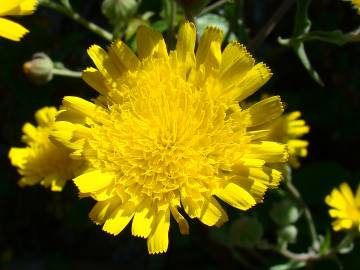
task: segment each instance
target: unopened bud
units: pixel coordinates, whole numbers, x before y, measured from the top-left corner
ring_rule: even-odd
[[[286,226],[294,223],[298,220],[300,216],[300,212],[294,202],[290,200],[285,200],[278,202],[273,204],[273,205],[270,211],[270,216],[275,223],[280,226]]]
[[[116,27],[114,28],[118,30],[125,27],[130,19],[134,17],[136,14],[141,1],[142,0],[104,0],[102,4],[102,10],[103,14],[107,17],[110,23]]]
[[[295,243],[296,241],[297,236],[298,232],[297,228],[293,225],[288,225],[288,226],[281,228],[278,232],[278,238],[280,242]]]
[[[23,70],[28,79],[34,83],[38,85],[44,84],[50,81],[53,77],[53,71],[54,65],[51,59],[44,53],[37,53],[33,55],[32,60],[25,62],[23,66]]]

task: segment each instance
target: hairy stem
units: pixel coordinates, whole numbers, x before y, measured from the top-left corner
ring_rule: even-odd
[[[287,189],[292,196],[299,202],[300,206],[304,212],[304,215],[307,222],[310,234],[312,240],[312,244],[313,248],[317,248],[318,246],[318,235],[316,229],[311,212],[307,205],[303,199],[300,193],[296,188],[291,182],[292,181],[286,181],[285,184]]]
[[[96,34],[109,41],[112,41],[113,37],[113,35],[109,32],[97,25],[93,23],[88,21],[79,14],[72,9],[70,5],[63,5],[55,3],[50,0],[44,0],[39,3],[43,6],[58,12],[70,18],[83,26],[92,32]]]
[[[297,0],[284,0],[277,10],[274,13],[266,23],[260,30],[253,40],[250,42],[249,47],[250,51],[256,51],[266,38],[268,37],[275,27],[296,1]]]
[[[214,10],[227,3],[228,2],[230,1],[228,0],[220,0],[208,6],[202,10],[198,16],[201,16]]]
[[[55,75],[69,77],[77,78],[81,78],[82,74],[82,72],[74,71],[66,69],[56,69],[56,68],[52,70],[52,73]]]

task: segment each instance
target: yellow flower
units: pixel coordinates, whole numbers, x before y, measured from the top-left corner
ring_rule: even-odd
[[[14,41],[19,41],[25,34],[29,32],[28,30],[19,24],[16,23],[1,17],[11,15],[29,15],[33,13],[35,9],[37,4],[37,0],[2,0],[0,4],[0,36]]]
[[[69,158],[70,150],[60,145],[54,145],[49,139],[50,132],[54,124],[57,111],[55,107],[44,107],[36,112],[35,116],[38,126],[36,127],[29,123],[26,123],[23,127],[24,134],[22,137],[22,141],[28,145],[24,148],[11,148],[9,152],[9,157],[13,166],[17,167],[19,173],[22,177],[19,182],[19,186],[24,186],[40,184],[46,187],[50,187],[52,191],[61,191],[66,181],[71,179],[75,176],[75,172],[79,169],[80,161],[76,161]]]
[[[305,122],[304,120],[300,119],[301,115],[300,111],[295,111],[290,113],[282,115],[274,121],[269,124],[264,125],[262,128],[269,129],[269,133],[266,137],[266,139],[287,144],[290,156],[288,162],[293,167],[297,169],[300,165],[298,157],[306,157],[307,153],[308,141],[300,139],[303,136],[309,132],[310,128]]]
[[[98,201],[90,213],[90,218],[98,224],[103,224],[103,230],[117,236],[132,219],[132,235],[147,238],[148,250],[151,254],[165,252],[168,247],[168,235],[171,214],[179,225],[181,234],[186,234],[190,231],[187,221],[179,211],[181,207],[190,218],[196,218],[208,226],[221,226],[228,218],[218,199],[223,201],[240,210],[247,210],[263,200],[264,193],[270,187],[277,187],[282,174],[266,165],[275,162],[285,162],[288,156],[285,144],[261,140],[267,132],[256,127],[274,119],[282,113],[283,107],[280,98],[276,96],[263,100],[243,111],[238,103],[259,89],[271,76],[270,70],[262,63],[257,64],[243,46],[233,41],[221,52],[223,33],[218,28],[208,27],[201,38],[195,54],[196,29],[192,23],[185,23],[180,27],[176,49],[169,52],[161,34],[146,27],[140,27],[137,32],[137,56],[120,40],[113,43],[107,52],[94,44],[88,51],[97,68],[89,68],[83,73],[84,80],[101,94],[93,103],[77,97],[65,97],[63,102],[66,112],[59,115],[63,120],[56,123],[56,131],[51,136],[73,148],[72,157],[87,161],[89,165],[88,171],[74,180],[81,193]]]
[[[344,230],[355,229],[360,231],[360,185],[358,186],[355,197],[348,183],[342,183],[339,188],[340,189],[334,188],[329,196],[325,197],[325,202],[331,207],[332,207],[329,211],[330,216],[336,220],[332,222],[332,226],[335,231]]]

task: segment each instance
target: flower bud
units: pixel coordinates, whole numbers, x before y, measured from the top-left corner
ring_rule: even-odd
[[[23,70],[28,79],[34,83],[38,85],[44,84],[52,80],[53,76],[53,71],[54,65],[51,59],[44,53],[37,53],[33,55],[32,60],[25,62],[23,66]]]
[[[300,213],[297,207],[292,200],[284,200],[279,202],[273,204],[273,205],[270,211],[270,216],[275,223],[280,226],[286,226],[295,223],[299,218],[300,217]]]
[[[293,225],[289,225],[280,229],[277,233],[278,237],[278,241],[280,242],[295,243],[297,236],[298,232],[297,228]]]
[[[138,9],[139,5],[141,1],[139,0],[105,0],[102,5],[102,11],[103,13],[107,18],[111,24],[115,26],[115,30],[123,30],[126,26],[129,20],[133,17],[134,17]]]
[[[263,225],[259,222],[257,218],[249,217],[244,217],[237,220],[231,224],[229,238],[230,236],[229,242],[233,245],[244,248],[252,248],[258,244],[261,240],[263,235]]]

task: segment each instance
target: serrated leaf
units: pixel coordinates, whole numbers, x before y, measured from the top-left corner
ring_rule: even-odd
[[[324,86],[324,84],[318,73],[316,71],[312,66],[310,61],[305,50],[304,44],[301,38],[305,36],[310,31],[311,27],[311,21],[308,16],[308,11],[310,4],[311,0],[297,0],[297,6],[295,18],[295,24],[292,38],[290,40],[282,39],[279,40],[280,44],[285,45],[291,45],[305,68],[309,74],[319,85]]]
[[[349,41],[349,39],[348,35],[343,33],[342,31],[336,30],[334,31],[329,32],[323,31],[315,31],[307,33],[301,37],[297,38],[300,41],[312,41],[316,40],[334,44],[339,46],[343,45]]]
[[[297,6],[295,18],[295,25],[294,29],[293,36],[298,36],[309,32],[311,27],[311,22],[308,16],[308,11],[310,4],[311,0],[297,0]]]
[[[295,52],[299,58],[302,63],[304,67],[312,78],[316,81],[319,85],[324,86],[324,84],[322,80],[317,72],[312,66],[308,57],[305,50],[304,44],[303,42],[299,42],[301,43],[293,44],[293,48]]]

